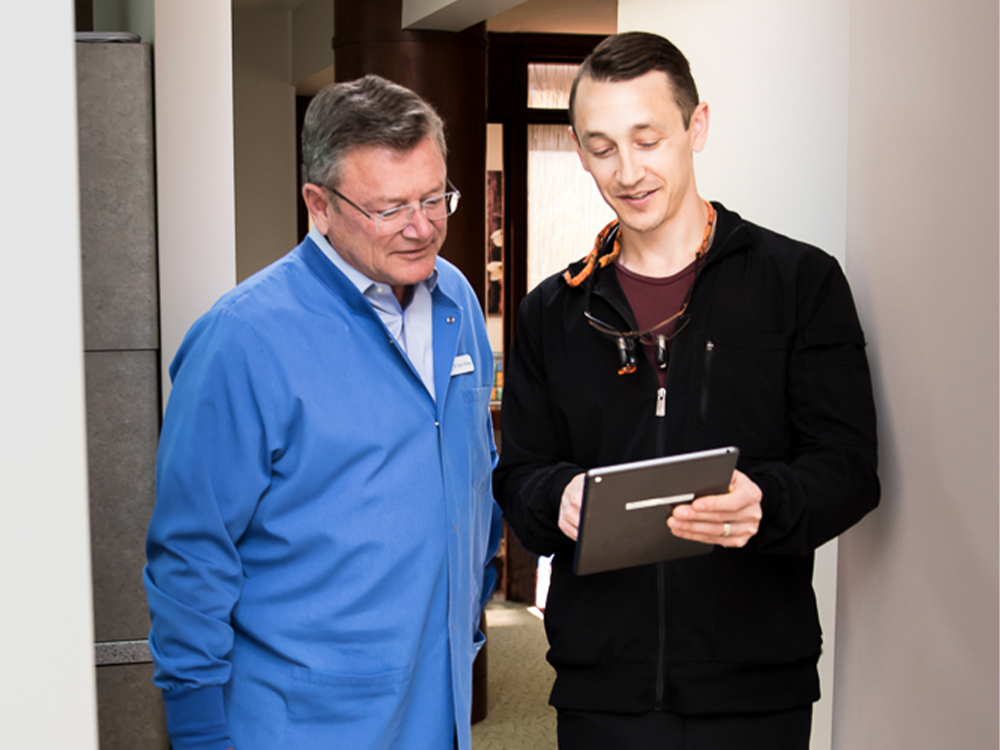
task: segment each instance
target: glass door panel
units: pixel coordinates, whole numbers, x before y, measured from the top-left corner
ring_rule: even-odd
[[[614,214],[604,201],[589,175],[581,166],[572,137],[567,125],[528,125],[528,274],[527,287],[529,291],[549,275],[564,270],[569,263],[582,258],[589,252],[600,229],[614,219]]]

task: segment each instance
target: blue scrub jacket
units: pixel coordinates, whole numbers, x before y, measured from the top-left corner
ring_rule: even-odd
[[[320,748],[439,750],[453,745],[469,750],[472,662],[481,643],[478,617],[495,581],[490,561],[500,543],[499,511],[491,496],[490,473],[496,459],[489,408],[494,362],[477,298],[460,272],[441,258],[433,298],[434,400],[369,303],[309,238],[290,254],[229,292],[191,328],[171,366],[173,385],[159,446],[156,505],[149,530],[144,578],[151,612],[155,682],[163,691],[174,750],[313,750]]]

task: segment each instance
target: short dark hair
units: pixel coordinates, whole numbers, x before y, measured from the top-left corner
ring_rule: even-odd
[[[597,82],[616,82],[632,80],[654,70],[667,74],[676,103],[681,111],[685,129],[689,126],[691,117],[699,101],[697,89],[691,73],[688,61],[680,50],[668,40],[661,36],[646,32],[626,32],[605,38],[583,62],[572,84],[569,106],[570,123],[574,125],[574,108],[579,81],[585,76]]]
[[[432,106],[411,90],[376,75],[368,75],[354,81],[328,85],[315,95],[306,112],[302,134],[303,178],[305,182],[337,187],[344,158],[352,147],[367,145],[383,145],[402,152],[410,151],[430,136],[437,141],[443,158],[448,157],[443,121]]]

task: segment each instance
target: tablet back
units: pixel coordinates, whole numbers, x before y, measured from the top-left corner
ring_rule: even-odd
[[[738,455],[738,448],[727,447],[718,449],[593,469],[588,472],[586,477],[574,566],[574,572],[580,575],[710,553],[715,546],[676,538],[665,523],[675,505],[706,495],[723,494],[728,491]]]

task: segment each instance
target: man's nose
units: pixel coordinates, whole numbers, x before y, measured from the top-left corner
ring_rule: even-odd
[[[435,230],[435,226],[427,217],[419,205],[414,211],[413,215],[410,221],[402,231],[404,236],[410,239],[425,239],[431,236]]]
[[[641,180],[644,175],[644,166],[641,161],[628,149],[622,149],[619,153],[617,176],[619,183],[626,186],[637,184]]]

